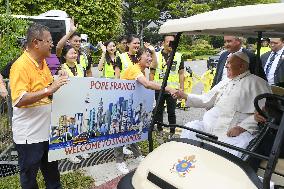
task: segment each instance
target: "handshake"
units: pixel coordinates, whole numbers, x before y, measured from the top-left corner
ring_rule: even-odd
[[[166,91],[170,93],[174,99],[185,99],[186,100],[188,96],[188,95],[181,90],[178,90],[170,88],[169,87],[168,91],[166,86]]]

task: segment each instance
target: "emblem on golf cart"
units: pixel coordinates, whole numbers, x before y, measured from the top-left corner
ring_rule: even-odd
[[[185,156],[183,160],[181,160],[179,159],[177,163],[175,163],[171,169],[171,172],[177,172],[181,177],[185,177],[187,173],[189,173],[192,168],[196,168],[195,167],[194,163],[196,162],[195,157],[195,155],[191,155],[193,156]]]

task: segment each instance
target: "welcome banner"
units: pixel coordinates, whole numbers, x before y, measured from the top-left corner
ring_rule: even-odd
[[[68,84],[60,88],[53,96],[49,145],[49,161],[53,161],[67,158],[72,155],[78,155],[116,147],[138,142],[147,139],[153,105],[154,95],[154,91],[149,90],[135,81],[125,80],[106,79],[94,78],[70,78]]]

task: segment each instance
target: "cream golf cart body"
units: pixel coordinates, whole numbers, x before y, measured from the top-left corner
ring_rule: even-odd
[[[268,165],[266,168],[264,183],[246,162],[208,143],[200,141],[196,141],[188,139],[175,139],[161,145],[153,151],[152,130],[155,123],[155,111],[154,109],[153,119],[149,133],[149,147],[152,152],[147,155],[145,159],[141,162],[136,170],[123,177],[118,185],[118,189],[126,188],[145,189],[154,189],[158,188],[167,189],[171,189],[182,188],[187,189],[192,188],[209,189],[216,188],[245,189],[262,188],[266,189],[270,188],[271,175],[271,171],[274,171],[278,156],[276,158],[273,153],[268,157],[261,156],[246,149],[237,149],[214,139],[214,136],[197,131],[201,139],[211,142],[243,152],[255,157],[268,160]],[[171,61],[178,45],[179,39],[181,34],[196,35],[201,35],[205,34],[212,35],[230,35],[248,37],[258,37],[258,55],[259,57],[260,41],[261,37],[284,37],[284,3],[277,3],[273,4],[267,4],[253,5],[234,7],[211,11],[186,18],[169,20],[162,25],[160,29],[160,34],[171,34],[176,35],[170,60]],[[275,142],[273,147],[281,147],[282,140],[284,133],[284,116],[282,116],[281,122],[278,126],[278,130]],[[165,87],[171,64],[168,67],[160,95]],[[260,61],[257,62],[256,73],[262,69]],[[279,173],[281,185],[284,185],[284,176]],[[284,97],[278,97],[284,101]],[[259,99],[268,97],[263,96]],[[257,104],[257,99],[255,105]]]

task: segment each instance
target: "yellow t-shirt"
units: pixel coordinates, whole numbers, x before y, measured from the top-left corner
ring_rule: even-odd
[[[52,83],[53,79],[53,78],[45,60],[43,62],[43,67],[44,68],[40,69],[38,64],[35,60],[31,58],[29,54],[25,51],[16,61],[12,66],[11,68],[10,75],[10,86],[13,106],[17,104],[24,94],[30,92],[35,92],[43,89],[47,87],[48,87],[48,85]],[[51,103],[51,100],[50,100],[46,97],[35,103],[27,106],[25,107],[31,107],[43,105]]]
[[[137,80],[138,77],[146,75],[141,71],[140,65],[139,64],[135,64],[133,65],[132,65],[125,70],[121,77],[121,79],[130,80]]]

